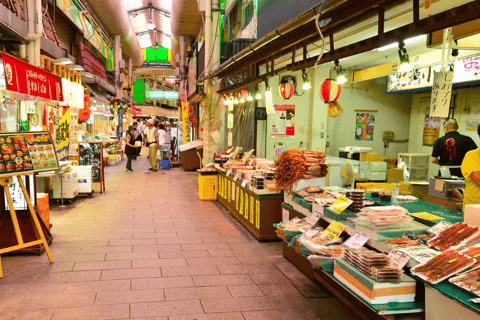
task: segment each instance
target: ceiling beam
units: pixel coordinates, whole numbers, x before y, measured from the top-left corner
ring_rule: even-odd
[[[164,9],[159,8],[154,6],[151,4],[150,4],[147,6],[136,9],[131,10],[127,12],[129,15],[133,15],[150,9],[156,10],[156,11],[164,14],[165,16],[170,17],[170,12]]]
[[[171,35],[167,33],[165,33],[165,32],[158,29],[152,29],[154,30],[149,30],[138,32],[135,34],[138,36],[144,35],[149,33],[151,31],[156,31],[166,36],[171,38]]]

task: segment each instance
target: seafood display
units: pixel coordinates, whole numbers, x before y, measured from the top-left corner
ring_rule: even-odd
[[[387,255],[383,253],[379,253],[362,248],[355,250],[349,250],[345,252],[345,259],[363,273],[376,281],[383,282],[396,282],[403,281],[404,275],[403,270],[394,268],[390,266],[390,261]]]
[[[328,168],[325,162],[325,154],[321,152],[306,150],[296,150],[292,149],[286,151],[281,154],[277,162],[277,167],[275,176],[277,187],[283,189],[288,194],[292,194],[294,184],[303,179],[308,179],[318,177],[325,177],[328,172]]]
[[[354,202],[349,206],[349,209],[355,212],[360,212],[364,207],[364,196],[365,192],[364,190],[356,189],[357,190],[353,190],[346,192],[346,197]]]
[[[434,284],[438,283],[457,273],[458,273],[472,266],[476,261],[475,259],[460,253],[454,250],[448,250],[434,257],[426,262],[412,268],[411,272],[428,282]]]
[[[477,262],[473,265],[471,266],[470,270],[475,270],[480,268],[480,247],[470,247],[459,252],[461,253],[468,256],[473,258],[477,260]]]
[[[295,195],[300,197],[309,202],[311,202],[316,201],[325,205],[330,205],[334,203],[337,199],[338,195],[323,188],[315,187],[310,187],[305,189],[298,191],[294,193]]]
[[[421,245],[417,240],[413,240],[405,236],[401,237],[403,238],[395,238],[390,240],[385,243],[390,244],[397,248],[402,248],[416,246],[421,246]]]
[[[480,270],[474,270],[462,275],[451,278],[449,281],[455,285],[463,289],[471,292],[480,296]]]
[[[314,228],[304,232],[298,239],[300,243],[301,243],[309,250],[316,253],[320,250],[324,249],[324,246],[343,242],[343,238],[329,239],[322,233],[324,231],[323,228]]]
[[[372,224],[376,226],[381,226],[398,223],[412,221],[413,219],[408,215],[408,211],[402,207],[394,206],[380,206],[376,207],[368,207],[364,208],[359,216],[358,221],[366,220]]]
[[[458,248],[472,244],[476,242],[480,241],[480,235],[479,228],[469,226],[465,223],[459,222],[444,230],[440,233],[434,238],[428,241],[428,245],[439,250],[443,251],[447,250],[451,248]]]

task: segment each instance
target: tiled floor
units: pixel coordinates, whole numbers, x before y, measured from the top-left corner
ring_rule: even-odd
[[[45,254],[38,256],[2,256],[5,277],[0,280],[0,319],[50,320],[115,319],[183,320],[220,319],[230,320],[243,319],[356,319],[351,313],[325,290],[312,283],[283,257],[280,243],[259,243],[221,207],[217,203],[198,201],[196,174],[177,169],[155,173],[148,172],[147,159],[143,156],[133,163],[134,173],[124,172],[125,162],[106,168],[106,194],[96,193],[92,199],[81,199],[66,208],[51,207],[51,220],[54,239],[51,248],[56,263],[50,265]]]

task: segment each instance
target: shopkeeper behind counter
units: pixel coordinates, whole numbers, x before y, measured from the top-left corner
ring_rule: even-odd
[[[464,195],[464,205],[471,204],[480,204],[480,148],[476,149],[468,152],[465,157],[462,163],[461,168],[462,173],[466,180],[466,185]],[[477,131],[480,138],[480,126],[479,124]]]
[[[432,156],[432,163],[438,164],[441,166],[455,166],[460,167],[464,158],[466,153],[477,148],[477,146],[473,140],[469,137],[461,134],[457,132],[459,127],[457,121],[453,118],[445,121],[444,124],[445,136],[436,140],[433,147]],[[460,168],[451,168],[450,172],[452,176],[462,177],[462,172]]]

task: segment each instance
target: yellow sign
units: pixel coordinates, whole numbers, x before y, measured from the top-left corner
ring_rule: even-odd
[[[247,193],[245,193],[245,210],[244,215],[247,220],[248,220],[249,214],[249,197]]]
[[[250,197],[250,223],[253,224],[254,224],[254,199],[251,195]]]
[[[240,190],[240,207],[239,211],[240,215],[243,215],[243,211],[244,209],[243,204],[244,206],[243,196],[243,192],[244,191]]]
[[[239,189],[237,185],[236,187],[236,195],[235,199],[236,203],[236,210],[239,211]]]
[[[327,238],[325,239],[332,240],[337,239],[346,228],[346,226],[341,223],[336,221],[332,221],[328,228],[323,231],[322,234],[323,235]]]
[[[226,199],[229,204],[230,202],[230,196],[231,194],[230,183],[227,179],[226,181],[227,186],[227,190]]]
[[[426,212],[422,212],[420,213],[410,213],[411,216],[424,220],[432,221],[439,220],[444,220],[444,218],[437,216],[434,215]]]
[[[336,213],[340,213],[342,212],[349,206],[354,202],[344,196],[340,196],[334,203],[330,208],[332,210],[336,212]]]
[[[218,190],[218,194],[221,198],[222,194],[222,179],[220,175],[218,177],[218,183],[219,185]]]
[[[260,204],[259,200],[256,200],[256,228],[259,229],[260,229]]]
[[[189,119],[189,104],[188,102],[186,103],[182,103],[182,125],[183,143],[187,143],[190,142],[190,136]]]

